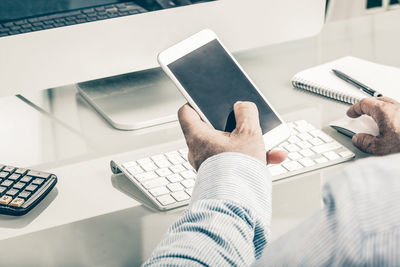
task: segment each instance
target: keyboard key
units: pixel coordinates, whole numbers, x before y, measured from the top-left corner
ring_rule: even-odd
[[[34,178],[30,176],[25,176],[19,180],[21,181],[20,182],[28,183]]]
[[[0,195],[2,195],[7,189],[7,187],[0,186]]]
[[[315,163],[312,159],[308,158],[303,158],[298,161],[305,167],[309,167],[315,165]]]
[[[2,170],[8,172],[13,172],[16,168],[11,166],[7,166]]]
[[[286,146],[285,145],[285,149],[290,152],[295,152],[300,150],[300,148],[295,144],[290,144]]]
[[[160,161],[167,160],[167,159],[163,154],[159,154],[159,155],[152,156],[151,159],[155,162]]]
[[[159,178],[143,182],[142,184],[146,189],[150,189],[162,186],[169,184],[168,180],[167,179],[162,177],[163,178]]]
[[[21,207],[24,203],[25,202],[24,199],[19,198],[15,198],[10,204],[12,206],[17,207]]]
[[[5,195],[1,197],[0,200],[0,204],[6,205],[10,203],[12,199],[12,197],[10,196]]]
[[[181,164],[186,162],[181,156],[178,156],[174,157],[170,157],[168,158],[171,163],[175,165]]]
[[[172,197],[177,201],[180,202],[186,200],[188,200],[190,197],[187,193],[183,191],[181,191],[177,192],[171,193]]]
[[[319,164],[325,163],[328,162],[328,159],[324,157],[320,157],[314,160]]]
[[[183,162],[183,166],[189,170],[194,170],[194,169],[190,163],[189,162],[185,162],[184,164]]]
[[[45,180],[40,178],[36,178],[32,183],[32,184],[41,185]]]
[[[121,165],[126,169],[130,169],[128,168],[139,165],[135,162],[137,161],[129,161],[131,162],[127,162]]]
[[[186,179],[195,179],[197,176],[193,171],[189,170],[187,171],[181,172],[180,175]]]
[[[297,152],[291,152],[293,153],[289,153],[288,156],[291,160],[297,160],[303,157],[302,155],[301,155]]]
[[[320,138],[316,137],[317,138],[314,138],[308,141],[312,144],[312,145],[317,146],[324,144],[326,142],[323,142]]]
[[[18,174],[16,174],[15,173],[11,175],[7,178],[10,180],[16,181],[17,180],[22,176]]]
[[[184,180],[180,182],[187,188],[191,188],[194,187],[195,183],[195,181],[193,180]]]
[[[313,151],[319,154],[323,154],[323,153],[337,149],[342,147],[339,143],[335,142],[330,142],[332,143],[327,143],[322,145],[316,146],[312,148]]]
[[[166,159],[162,159],[164,160],[159,160],[155,161],[155,164],[160,168],[166,168],[171,166],[172,164]]]
[[[314,155],[315,155],[315,153],[309,149],[303,149],[305,150],[301,150],[300,153],[302,155],[305,157],[310,157]]]
[[[304,132],[297,135],[297,136],[303,140],[304,141],[305,141],[309,140],[313,138],[311,135],[306,132]]]
[[[31,192],[28,191],[24,191],[22,192],[17,196],[20,198],[26,199],[30,197],[29,196],[31,195]]]
[[[310,148],[313,146],[307,141],[302,141],[298,143],[297,144],[297,145],[304,149]]]
[[[165,206],[175,203],[176,201],[168,194],[169,195],[165,195],[158,197],[157,198],[157,199],[160,203],[161,205]]]
[[[130,174],[134,176],[140,173],[143,173],[144,171],[140,166],[136,165],[137,166],[132,166],[127,169]]]
[[[173,183],[168,185],[167,184],[168,189],[172,191],[173,192],[180,191],[184,190],[184,187],[179,183]]]
[[[20,190],[15,189],[11,189],[7,191],[6,194],[7,195],[14,197],[19,191]]]
[[[156,170],[156,172],[158,175],[162,177],[167,176],[173,174],[168,168],[162,168],[164,169],[160,169]]]
[[[14,188],[19,190],[23,188],[26,184],[21,182],[16,183],[13,187]]]
[[[327,152],[323,154],[324,156],[330,160],[335,160],[341,157],[336,153],[332,151],[329,152]]]
[[[35,191],[38,187],[38,186],[31,184],[24,189],[27,191],[31,191],[31,192]]]
[[[134,176],[139,182],[143,182],[147,180],[154,179],[159,177],[154,171],[150,171],[152,172],[149,172],[137,174]]]
[[[0,172],[0,178],[5,178],[10,174],[7,172],[2,172],[4,171]]]
[[[174,165],[170,167],[170,170],[175,173],[179,173],[183,171],[187,171],[186,170],[185,166],[184,168],[183,165],[179,164],[180,165]]]
[[[287,140],[291,143],[297,143],[301,141],[297,136],[292,136]]]
[[[156,197],[167,194],[170,192],[165,186],[161,186],[161,187],[154,188],[148,191],[154,196],[155,197]]]
[[[23,168],[19,168],[13,173],[17,174],[21,174],[21,175],[25,174],[28,170],[28,169]]]
[[[148,163],[140,164],[143,169],[148,172],[151,171],[153,171],[159,168],[155,165],[155,164],[151,162],[152,163]]]
[[[287,172],[287,170],[280,165],[275,165],[273,166],[269,166],[268,169],[270,172],[272,176],[276,176]]]
[[[183,180],[182,176],[181,176],[178,174],[172,174],[174,175],[170,175],[166,177],[171,183],[173,183],[178,182]]]
[[[35,177],[43,178],[44,179],[48,179],[51,175],[50,173],[35,171],[31,170],[27,173],[27,175]]]
[[[145,158],[143,159],[137,160],[137,163],[140,165],[148,163],[152,163],[152,160],[149,158]]]
[[[1,185],[2,186],[7,187],[7,188],[11,186],[14,182],[15,181],[10,180],[6,180],[2,182]]]
[[[344,151],[339,153],[340,156],[345,158],[346,157],[354,156],[352,155],[354,154],[350,151]]]
[[[192,196],[193,188],[192,188],[185,189],[185,192],[190,196]]]
[[[289,161],[291,162],[287,162],[282,164],[287,170],[291,171],[295,171],[303,168],[303,166],[296,161]]]

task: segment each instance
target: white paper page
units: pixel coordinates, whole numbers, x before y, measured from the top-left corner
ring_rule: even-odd
[[[357,58],[351,57],[346,57],[341,60],[338,65],[337,69],[345,73],[351,77],[364,84],[381,93],[385,96],[390,97],[400,102],[400,69],[394,67],[378,64],[368,61]]]

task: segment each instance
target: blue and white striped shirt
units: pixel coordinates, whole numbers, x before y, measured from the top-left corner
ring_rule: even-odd
[[[357,265],[370,266],[400,266],[400,155],[381,158],[372,158],[355,162],[323,186],[324,208],[299,226],[276,241],[267,246],[271,219],[271,197],[272,185],[270,176],[265,165],[253,158],[239,153],[223,153],[208,159],[201,165],[190,205],[179,220],[174,223],[144,266],[247,266],[251,265],[292,266],[353,266]]]

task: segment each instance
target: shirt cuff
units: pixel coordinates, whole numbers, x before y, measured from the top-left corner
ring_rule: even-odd
[[[191,200],[191,203],[201,200],[207,200],[214,199],[234,202],[244,207],[252,210],[266,222],[270,222],[272,209],[271,204],[272,184],[271,177],[265,164],[257,159],[247,155],[239,153],[228,152],[219,154],[208,159],[202,164],[198,172],[196,183]]]

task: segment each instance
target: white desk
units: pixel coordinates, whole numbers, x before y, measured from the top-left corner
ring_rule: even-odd
[[[111,159],[121,160],[137,158],[177,148],[184,144],[178,123],[173,123],[132,132],[114,130],[109,126],[77,96],[74,85],[23,95],[37,105],[35,109],[15,97],[1,99],[0,115],[2,123],[0,144],[4,153],[0,153],[0,163],[50,170],[58,175],[59,183],[46,199],[27,215],[19,218],[0,216],[0,257],[3,266],[23,265],[50,266],[58,265],[67,266],[136,266],[147,258],[168,227],[180,214],[182,210],[166,213],[155,212],[144,207],[131,196],[133,188],[122,176],[112,177],[108,164]],[[273,105],[287,120],[306,119],[321,128],[355,152],[358,158],[366,156],[353,148],[349,139],[341,136],[327,127],[328,123],[343,116],[349,106],[293,89],[289,79],[298,71],[346,55],[352,55],[400,67],[400,53],[396,53],[400,45],[400,11],[394,11],[389,13],[351,20],[327,25],[318,37],[258,49],[236,55],[239,61]],[[342,165],[306,174],[274,184],[273,195],[272,238],[275,239],[321,208],[320,191],[321,180],[347,164]]]

